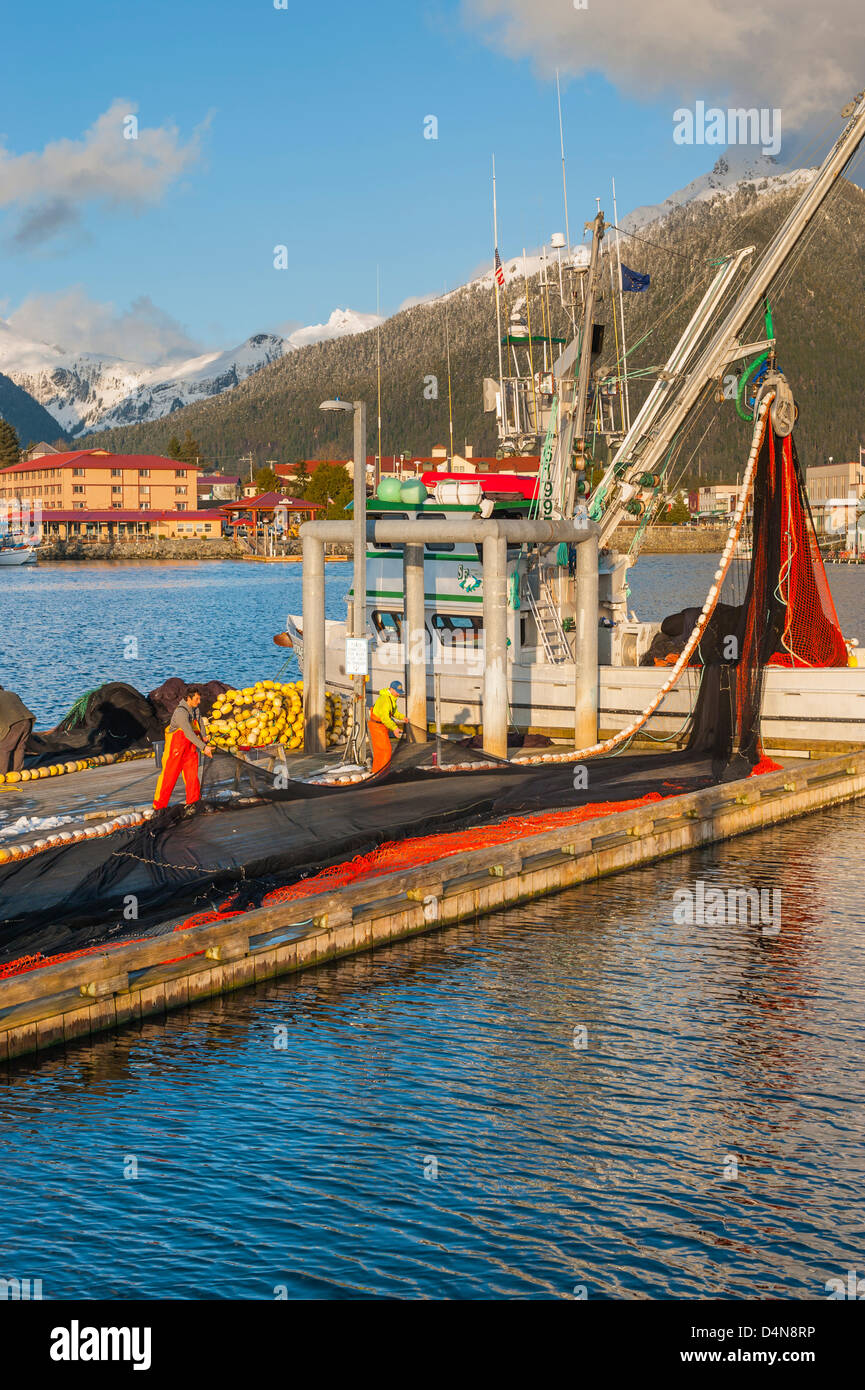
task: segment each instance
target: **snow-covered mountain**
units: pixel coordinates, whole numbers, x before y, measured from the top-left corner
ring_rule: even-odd
[[[347,309],[335,309],[326,323],[299,328],[288,334],[285,340],[287,348],[296,349],[321,341],[337,338],[367,331],[383,321],[382,317],[371,313],[364,314]]]
[[[18,335],[10,324],[0,318],[0,371],[38,401],[70,438],[100,430],[159,419],[186,405],[226,391],[262,367],[296,349],[318,341],[365,331],[380,321],[376,315],[336,309],[326,323],[292,330],[286,337],[270,333],[256,334],[235,348],[187,359],[169,359],[155,366],[89,353],[75,353],[58,345],[35,341]]]
[[[674,210],[688,203],[708,201],[719,196],[732,197],[743,184],[750,183],[756,186],[758,194],[794,188],[813,179],[816,170],[801,168],[784,173],[780,172],[777,160],[747,146],[730,147],[716,162],[711,171],[699,177],[660,203],[636,208],[621,221],[623,229],[634,232],[651,223],[661,220]]]

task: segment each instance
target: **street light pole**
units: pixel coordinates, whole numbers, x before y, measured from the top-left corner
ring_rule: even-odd
[[[366,471],[367,425],[366,402],[356,400],[353,404],[354,418],[353,536],[354,588],[353,619],[353,637],[364,638],[366,631]],[[353,678],[354,686],[354,716],[352,733],[347,752],[347,760],[362,764],[366,755],[367,739],[366,712],[366,675],[355,674]]]
[[[346,673],[353,676],[353,723],[346,750],[346,760],[362,764],[366,758],[368,739],[366,721],[366,681],[369,669],[369,655],[366,634],[366,473],[367,421],[366,404],[363,400],[350,403],[338,398],[321,403],[321,410],[354,412],[354,461],[352,539],[354,572],[353,579],[353,601],[350,614],[349,636],[354,639],[350,662],[348,643],[346,653]],[[359,651],[357,643],[363,644]]]

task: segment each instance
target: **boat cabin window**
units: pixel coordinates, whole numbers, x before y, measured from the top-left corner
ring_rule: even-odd
[[[395,521],[409,521],[408,513],[404,513],[386,512],[371,515],[369,519],[374,521],[378,520]],[[376,540],[372,544],[375,551],[383,551],[392,550],[398,552],[402,552],[403,547],[400,542],[384,542]]]
[[[441,553],[453,551],[455,547],[453,542],[435,541],[426,543],[425,548],[426,552],[441,552]],[[430,512],[425,509],[422,514],[423,520],[432,520],[445,519],[446,514],[443,512]]]
[[[460,614],[433,613],[432,618],[432,625],[442,645],[455,648],[477,649],[483,643],[483,619]]]
[[[380,641],[385,642],[394,642],[398,643],[402,641],[402,613],[374,609],[371,614],[372,623]]]

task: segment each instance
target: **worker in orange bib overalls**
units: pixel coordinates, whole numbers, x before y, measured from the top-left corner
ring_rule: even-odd
[[[403,685],[399,681],[395,681],[381,690],[374,704],[369,722],[369,731],[373,754],[372,774],[374,774],[386,767],[391,758],[390,730],[399,737],[403,732],[399,725],[406,722],[397,712],[398,697],[404,695]]]
[[[183,776],[187,806],[197,802],[200,796],[200,783],[198,773],[198,756],[200,751],[212,758],[212,748],[200,736],[200,724],[194,713],[201,703],[201,692],[198,686],[192,685],[187,688],[187,694],[176,707],[166,730],[162,763],[154,798],[154,809],[162,809],[167,806],[179,776]]]

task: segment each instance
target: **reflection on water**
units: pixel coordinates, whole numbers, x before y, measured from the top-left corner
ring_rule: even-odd
[[[43,1279],[45,1297],[271,1297],[283,1285],[294,1296],[520,1297],[567,1298],[585,1284],[589,1298],[824,1297],[826,1280],[863,1265],[863,1004],[865,1000],[861,858],[865,804],[860,802],[469,924],[228,997],[63,1054],[16,1065],[0,1083],[0,1170],[5,1178],[0,1270]],[[721,887],[781,888],[781,933],[771,938],[748,926],[687,927],[673,919],[673,892],[698,880]]]

